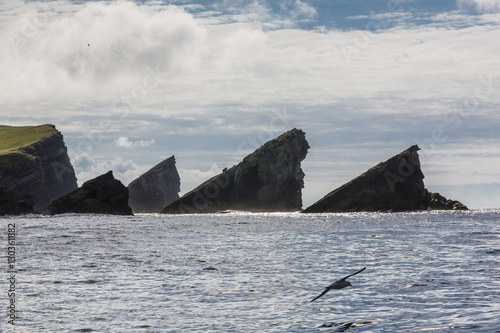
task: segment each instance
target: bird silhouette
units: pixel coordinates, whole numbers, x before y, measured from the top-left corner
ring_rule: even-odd
[[[360,273],[366,269],[366,266],[358,271],[343,278],[331,284],[327,287],[325,289],[321,294],[309,302],[312,302],[316,300],[324,295],[329,291],[332,289],[341,289],[350,286],[352,286],[350,282],[346,280],[346,279],[359,273]]]

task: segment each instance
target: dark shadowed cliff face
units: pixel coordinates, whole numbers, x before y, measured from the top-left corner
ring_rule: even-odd
[[[317,202],[304,210],[305,213],[338,212],[377,211],[401,211],[423,209],[427,208],[422,199],[424,191],[423,174],[420,167],[420,163],[417,151],[419,150],[418,146],[413,146],[408,149],[386,161],[370,169],[361,175],[328,194]]]
[[[160,163],[132,182],[128,185],[129,195],[129,204],[134,212],[158,213],[167,205],[179,198],[180,184],[180,178],[175,165],[175,158],[173,156]]]
[[[16,127],[0,126],[0,215],[7,214],[37,213],[43,211],[51,201],[76,189],[77,185],[75,174],[67,153],[62,134],[52,125],[40,125],[42,126]]]
[[[171,204],[165,207],[162,213],[209,213],[228,210],[263,211],[293,211],[300,210],[302,206],[302,193],[304,173],[301,168],[301,162],[306,156],[309,146],[305,138],[305,133],[299,129],[294,129],[265,144],[238,164],[207,181]]]
[[[45,213],[51,215],[69,213],[92,213],[101,214],[124,215],[132,215],[132,211],[128,204],[128,190],[120,181],[115,179],[111,170],[107,173],[97,177],[86,182],[78,189],[56,200],[50,204]]]
[[[434,207],[438,204],[437,200],[432,201],[431,194],[424,186],[424,176],[421,169],[418,153],[419,147],[415,145],[386,161],[370,169],[361,175],[333,191],[303,211],[305,213],[381,211],[408,211],[423,210]],[[457,204],[454,209],[468,209],[464,206]]]

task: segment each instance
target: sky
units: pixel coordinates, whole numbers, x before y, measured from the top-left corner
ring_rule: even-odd
[[[302,165],[305,174],[303,194],[304,208],[371,167],[416,144],[421,147],[420,156],[426,188],[474,208],[500,207],[500,0],[253,0],[73,1],[34,1],[0,0],[0,124],[15,125],[54,124],[62,132],[80,184],[109,170],[126,185],[156,164],[174,154],[181,179],[181,195],[227,167],[231,167],[266,142],[293,128],[302,128],[311,147]]]

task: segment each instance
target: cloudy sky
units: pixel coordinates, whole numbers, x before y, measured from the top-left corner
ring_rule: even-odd
[[[328,192],[414,144],[418,144],[426,185],[430,190],[461,201],[473,208],[500,206],[500,0],[230,0],[192,1],[188,0],[138,1],[22,1],[0,0],[0,124],[29,125],[52,123],[63,133],[80,184],[111,169],[125,185],[163,159],[175,154],[183,194],[224,168],[235,164],[265,142],[292,128],[304,129],[311,148],[302,166],[305,173],[304,206],[308,206]]]

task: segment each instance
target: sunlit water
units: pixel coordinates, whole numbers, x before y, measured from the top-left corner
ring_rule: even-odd
[[[394,214],[250,214],[234,213],[215,215],[142,215],[131,217],[88,215],[68,215],[53,217],[2,218],[4,253],[7,246],[7,224],[15,222],[17,234],[16,263],[18,269],[16,291],[17,317],[15,329],[3,316],[0,329],[7,332],[254,332],[500,332],[500,210],[477,210],[466,212],[429,212]],[[331,283],[366,266],[365,271],[349,279],[353,287],[331,291],[313,303],[308,302]],[[7,267],[2,278],[3,294],[0,301],[3,310],[8,306]]]

